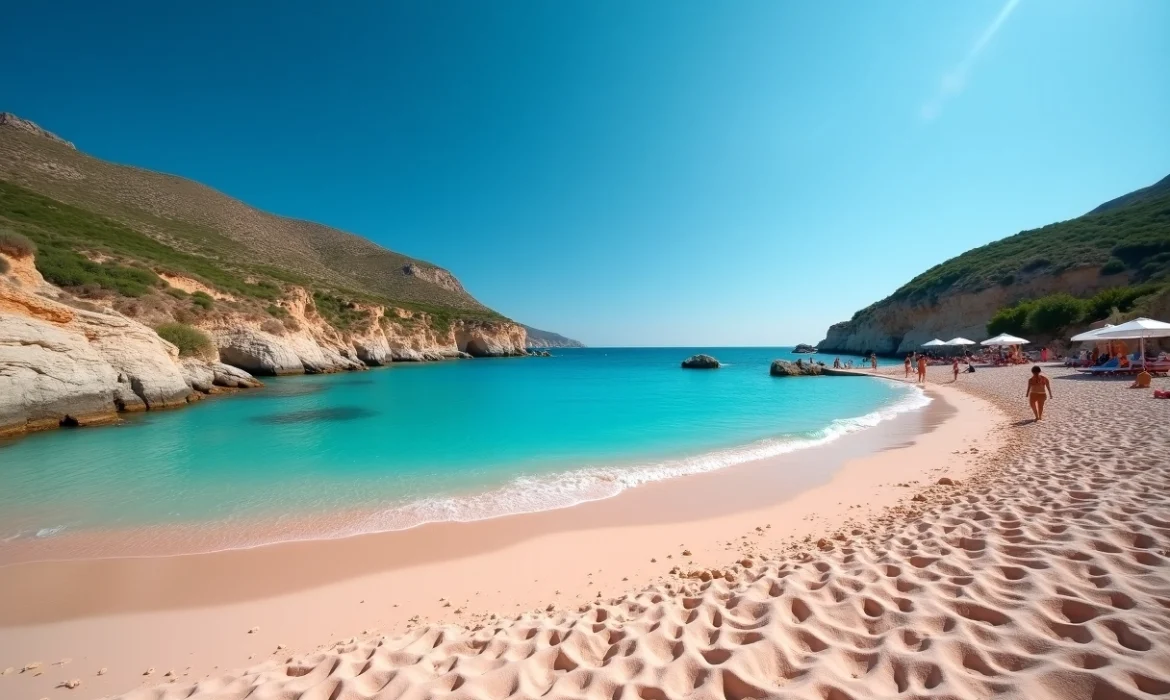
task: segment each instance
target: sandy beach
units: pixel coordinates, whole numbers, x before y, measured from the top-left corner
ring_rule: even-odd
[[[0,671],[0,697],[260,698],[535,697],[771,697],[833,699],[883,697],[1137,698],[1170,693],[1170,583],[1165,579],[1170,517],[1164,477],[1170,446],[1167,406],[1121,381],[1084,379],[1050,368],[1056,396],[1043,423],[1032,423],[1023,394],[1026,368],[986,369],[950,384],[949,367],[931,369],[931,407],[818,449],[633,489],[617,497],[562,510],[472,523],[423,526],[410,531],[197,555],[20,563],[0,568]]]

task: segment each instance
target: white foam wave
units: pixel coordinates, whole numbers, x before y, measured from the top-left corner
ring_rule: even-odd
[[[739,447],[715,451],[696,456],[618,467],[587,468],[552,474],[519,477],[504,486],[481,493],[427,498],[389,508],[363,518],[331,536],[346,536],[365,533],[407,529],[431,522],[468,522],[512,515],[557,509],[615,496],[625,490],[654,481],[713,471],[755,460],[772,457],[826,444],[852,433],[872,427],[903,413],[923,408],[932,401],[921,389],[911,388],[903,398],[887,406],[862,416],[835,420],[823,429],[804,436],[767,439]]]

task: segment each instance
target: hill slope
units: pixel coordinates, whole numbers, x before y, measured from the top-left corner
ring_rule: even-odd
[[[571,339],[559,334],[547,331],[540,330],[521,324],[527,333],[528,347],[535,347],[583,348],[585,345],[579,341]]]
[[[819,347],[826,351],[900,353],[912,350],[933,337],[986,337],[986,324],[998,310],[1021,301],[1062,293],[1083,298],[1109,288],[1138,284],[1160,287],[1170,283],[1170,176],[1156,184],[1115,199],[1082,216],[1017,234],[967,252],[925,271],[885,299],[857,312],[851,320],[833,325]]]
[[[387,250],[361,237],[315,223],[268,214],[203,185],[183,178],[107,162],[79,152],[72,144],[13,114],[0,114],[0,179],[27,190],[110,220],[184,254],[200,257],[240,276],[296,283],[323,289],[347,291],[389,301],[470,312],[474,316],[495,315],[473,298],[448,271],[429,263]],[[0,216],[11,214],[0,209]]]

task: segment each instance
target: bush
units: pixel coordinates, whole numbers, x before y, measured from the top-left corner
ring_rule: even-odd
[[[187,292],[181,289],[173,287],[169,287],[166,291],[167,294],[177,299],[186,299],[189,295]]]
[[[191,326],[180,323],[168,323],[158,326],[155,330],[159,336],[175,345],[179,350],[180,357],[199,357],[205,359],[214,359],[216,352],[215,345],[207,334]]]
[[[287,309],[276,305],[269,305],[266,309],[267,313],[274,317],[282,320],[290,317],[290,315]]]
[[[14,258],[21,258],[33,255],[36,251],[36,246],[31,240],[24,236],[9,230],[5,229],[0,231],[0,252]]]
[[[48,281],[62,287],[84,287],[92,285],[114,291],[126,297],[140,297],[163,284],[160,278],[150,270],[109,261],[98,263],[72,251],[54,248],[42,248],[36,260],[36,267]]]
[[[1031,308],[1031,302],[1021,302],[1016,305],[1000,309],[989,321],[987,325],[987,333],[992,336],[1004,333],[1020,335],[1026,331],[1026,321]]]
[[[285,326],[280,321],[273,319],[267,319],[261,325],[261,330],[272,335],[283,335],[285,332]]]
[[[1104,276],[1118,274],[1123,272],[1126,270],[1126,266],[1124,262],[1116,258],[1112,258],[1103,265],[1100,270],[1100,275]]]
[[[1048,296],[1040,299],[1032,303],[1027,315],[1025,326],[1029,332],[1043,334],[1054,334],[1080,320],[1084,316],[1087,302],[1062,293]]]
[[[0,274],[4,274],[8,272],[10,268],[9,264],[5,258],[0,257]]]
[[[191,296],[192,302],[197,306],[205,310],[211,310],[214,306],[214,299],[207,293],[200,291],[195,291]]]

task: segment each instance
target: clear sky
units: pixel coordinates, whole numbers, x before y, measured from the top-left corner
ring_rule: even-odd
[[[888,293],[926,268],[973,246],[1071,216],[1170,174],[1170,2],[1163,0],[1003,0],[871,2],[501,1],[173,3],[111,1],[98,3],[17,2],[3,12],[0,108],[30,118],[96,156],[193,178],[269,211],[327,223],[448,268],[483,302],[516,319],[597,345],[772,344],[818,341],[827,326]]]

